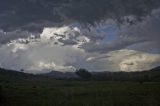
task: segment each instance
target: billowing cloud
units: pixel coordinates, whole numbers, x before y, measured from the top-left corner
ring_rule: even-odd
[[[77,61],[81,61],[84,60],[85,56],[86,56],[83,50],[75,48],[74,46],[69,46],[65,47],[60,45],[55,45],[53,41],[52,43],[52,40],[43,40],[43,38],[41,39],[37,39],[36,43],[35,41],[34,41],[27,44],[19,42],[13,42],[6,45],[1,46],[0,49],[0,61],[2,67],[14,69],[19,70],[23,68],[24,69],[35,72],[37,71],[52,70],[56,70],[60,71],[65,70],[70,71],[69,68],[70,68],[73,70],[75,68],[69,65]],[[66,70],[65,68],[66,66]]]
[[[160,64],[160,55],[158,54],[154,54],[146,53],[138,51],[130,50],[124,50],[126,49],[123,50],[115,51],[115,53],[113,52],[110,54],[114,56],[110,57],[110,61],[111,60],[118,63],[119,65],[120,70],[123,71],[129,71],[127,72],[136,71],[141,71],[150,69],[155,67]]]
[[[0,30],[0,44],[5,44],[14,40],[26,38],[32,37],[35,38],[33,37],[38,37],[38,34],[34,33],[33,33],[26,31],[17,30],[9,32],[6,32],[2,30]]]
[[[10,2],[10,0],[6,0],[4,1],[0,1],[0,67],[8,68],[18,70],[23,69],[27,72],[37,73],[46,72],[52,70],[63,71],[73,71],[78,68],[85,68],[91,71],[139,71],[148,69],[159,65],[160,45],[159,41],[160,37],[160,8],[159,10],[160,3],[159,1],[147,0],[135,0],[137,1],[129,0],[90,0],[59,0],[61,1],[53,0],[54,1],[46,0],[19,0],[16,2]]]
[[[70,71],[74,71],[78,68],[85,68],[91,71],[139,71],[147,69],[156,66],[160,63],[160,54],[152,54],[126,49],[121,48],[121,50],[117,49],[108,49],[108,51],[105,50],[102,42],[106,42],[102,39],[98,39],[94,40],[88,35],[84,35],[84,31],[80,28],[76,26],[70,25],[71,26],[66,26],[58,28],[56,27],[48,28],[44,28],[43,32],[38,36],[40,37],[35,37],[31,35],[27,38],[19,39],[15,40],[11,40],[11,42],[4,44],[0,46],[0,66],[5,68],[9,68],[17,70],[25,69],[25,72],[40,73],[47,72],[52,70],[63,71],[61,72]],[[101,43],[100,49],[105,51],[100,53],[97,47],[95,52],[91,52],[81,46],[86,45],[91,42],[97,42]],[[65,42],[66,40],[75,41],[75,44],[69,44]],[[103,43],[109,46],[112,42]],[[99,35],[94,34],[94,37]],[[59,40],[63,38],[63,41]],[[92,48],[92,46],[89,47]]]

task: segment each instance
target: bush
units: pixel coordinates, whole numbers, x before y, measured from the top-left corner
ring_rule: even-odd
[[[76,71],[76,74],[80,77],[84,79],[89,79],[91,77],[91,73],[89,72],[85,69],[80,69]]]

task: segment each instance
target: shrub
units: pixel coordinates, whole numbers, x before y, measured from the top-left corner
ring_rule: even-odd
[[[76,74],[80,77],[84,79],[89,79],[91,77],[91,73],[89,72],[87,71],[89,70],[83,69],[78,69],[80,70],[76,70]]]

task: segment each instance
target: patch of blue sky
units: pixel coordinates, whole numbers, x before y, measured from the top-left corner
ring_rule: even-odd
[[[117,35],[117,28],[115,26],[111,25],[107,26],[97,30],[98,33],[102,33],[104,36],[104,40],[103,38],[102,42],[107,43],[112,43],[115,39]]]

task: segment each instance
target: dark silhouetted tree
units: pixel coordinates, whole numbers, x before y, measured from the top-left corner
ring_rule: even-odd
[[[80,70],[76,70],[76,74],[82,78],[84,79],[88,79],[92,76],[90,72],[87,71],[89,70],[83,69],[78,69]]]
[[[24,69],[19,70],[22,72],[24,72]]]

